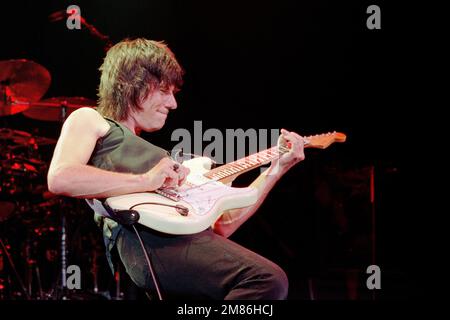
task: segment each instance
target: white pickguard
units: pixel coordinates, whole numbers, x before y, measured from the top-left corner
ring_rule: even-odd
[[[173,205],[181,205],[189,209],[187,216],[181,215],[175,208],[153,204],[143,204],[133,208],[138,211],[140,215],[139,223],[161,232],[172,234],[191,234],[203,231],[213,224],[220,216],[223,212],[227,210],[245,207],[252,205],[257,202],[257,190],[253,188],[234,188],[217,181],[206,178],[203,174],[209,171],[211,160],[208,158],[195,158],[182,164],[192,170],[187,178],[187,182],[177,190],[180,201],[175,201],[154,192],[144,193],[137,193],[108,198],[106,202],[111,208],[119,210],[126,210],[139,203],[148,202],[152,202]]]

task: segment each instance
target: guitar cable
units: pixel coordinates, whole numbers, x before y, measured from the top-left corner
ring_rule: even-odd
[[[143,203],[138,203],[129,208],[129,210],[133,210],[136,206],[143,205],[157,205],[171,207],[175,208],[178,213],[183,216],[187,216],[188,212],[189,214],[189,209],[186,207],[182,205],[176,204],[178,205],[173,205],[165,203],[153,202],[141,202]]]
[[[158,295],[159,300],[161,301],[163,300],[156,276],[154,272],[153,267],[146,248],[141,237],[139,232],[133,223],[131,226],[135,232],[142,248],[150,273]]]
[[[143,251],[149,270],[158,295],[159,300],[161,301],[163,300],[155,274],[153,268],[149,255],[141,237],[138,231],[133,222],[131,225],[137,236]],[[170,207],[174,207],[177,211],[179,213],[183,216],[187,216],[189,209],[181,205],[173,205],[161,203],[153,202],[144,202],[135,204],[129,208],[128,212],[137,212],[133,209],[137,206],[147,204],[158,205]]]

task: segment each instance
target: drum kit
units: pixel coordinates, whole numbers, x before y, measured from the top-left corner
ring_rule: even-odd
[[[49,164],[48,158],[56,143],[56,139],[46,137],[20,130],[5,127],[0,129],[0,299],[59,299],[55,292],[60,291],[61,275],[60,269],[67,267],[60,263],[66,261],[65,235],[60,232],[65,230],[63,218],[77,210],[70,200],[51,194],[47,189],[46,176]],[[62,124],[69,114],[78,108],[95,106],[95,101],[80,97],[57,97],[41,100],[50,85],[51,77],[47,69],[34,61],[22,60],[0,61],[0,119],[5,125],[9,116],[21,114],[33,120],[57,122]]]

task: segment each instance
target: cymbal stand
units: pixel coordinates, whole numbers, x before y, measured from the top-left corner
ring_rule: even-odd
[[[16,268],[12,258],[7,247],[4,243],[1,237],[0,239],[0,243],[2,250],[5,254],[5,255],[14,274],[21,290],[25,296],[27,300],[30,300],[30,296]]]
[[[2,80],[4,81],[0,81],[0,116],[4,114],[3,113],[2,108],[8,108],[11,104],[12,100],[11,99],[11,92],[9,86],[9,80]],[[6,121],[2,119],[2,125],[0,126],[4,127],[3,123],[6,123]]]
[[[44,299],[44,295],[42,287],[41,280],[40,272],[37,260],[37,256],[36,249],[37,241],[28,237],[25,244],[25,258],[27,269],[26,275],[27,279],[27,286],[28,294],[31,298],[33,295],[33,271],[36,275],[36,281],[38,292],[38,296],[40,300]]]
[[[61,225],[60,242],[60,272],[59,281],[57,281],[56,289],[55,291],[56,299],[67,300],[69,299],[67,292],[67,280],[66,276],[67,268],[67,245],[66,220],[66,216],[65,212],[67,208],[64,208],[61,202],[58,207],[59,209],[60,221]],[[61,128],[67,116],[67,105],[63,102],[61,105],[60,114]]]
[[[11,92],[8,85],[9,81],[5,80],[0,82],[0,89],[1,99],[5,106],[6,105],[10,105],[11,103]]]

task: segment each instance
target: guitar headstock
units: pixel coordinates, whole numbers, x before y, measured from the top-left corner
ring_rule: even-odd
[[[309,136],[304,137],[305,145],[305,147],[309,147],[323,149],[327,148],[327,147],[336,142],[337,142],[341,143],[346,141],[346,135],[342,133],[338,132],[330,132],[328,133]]]

